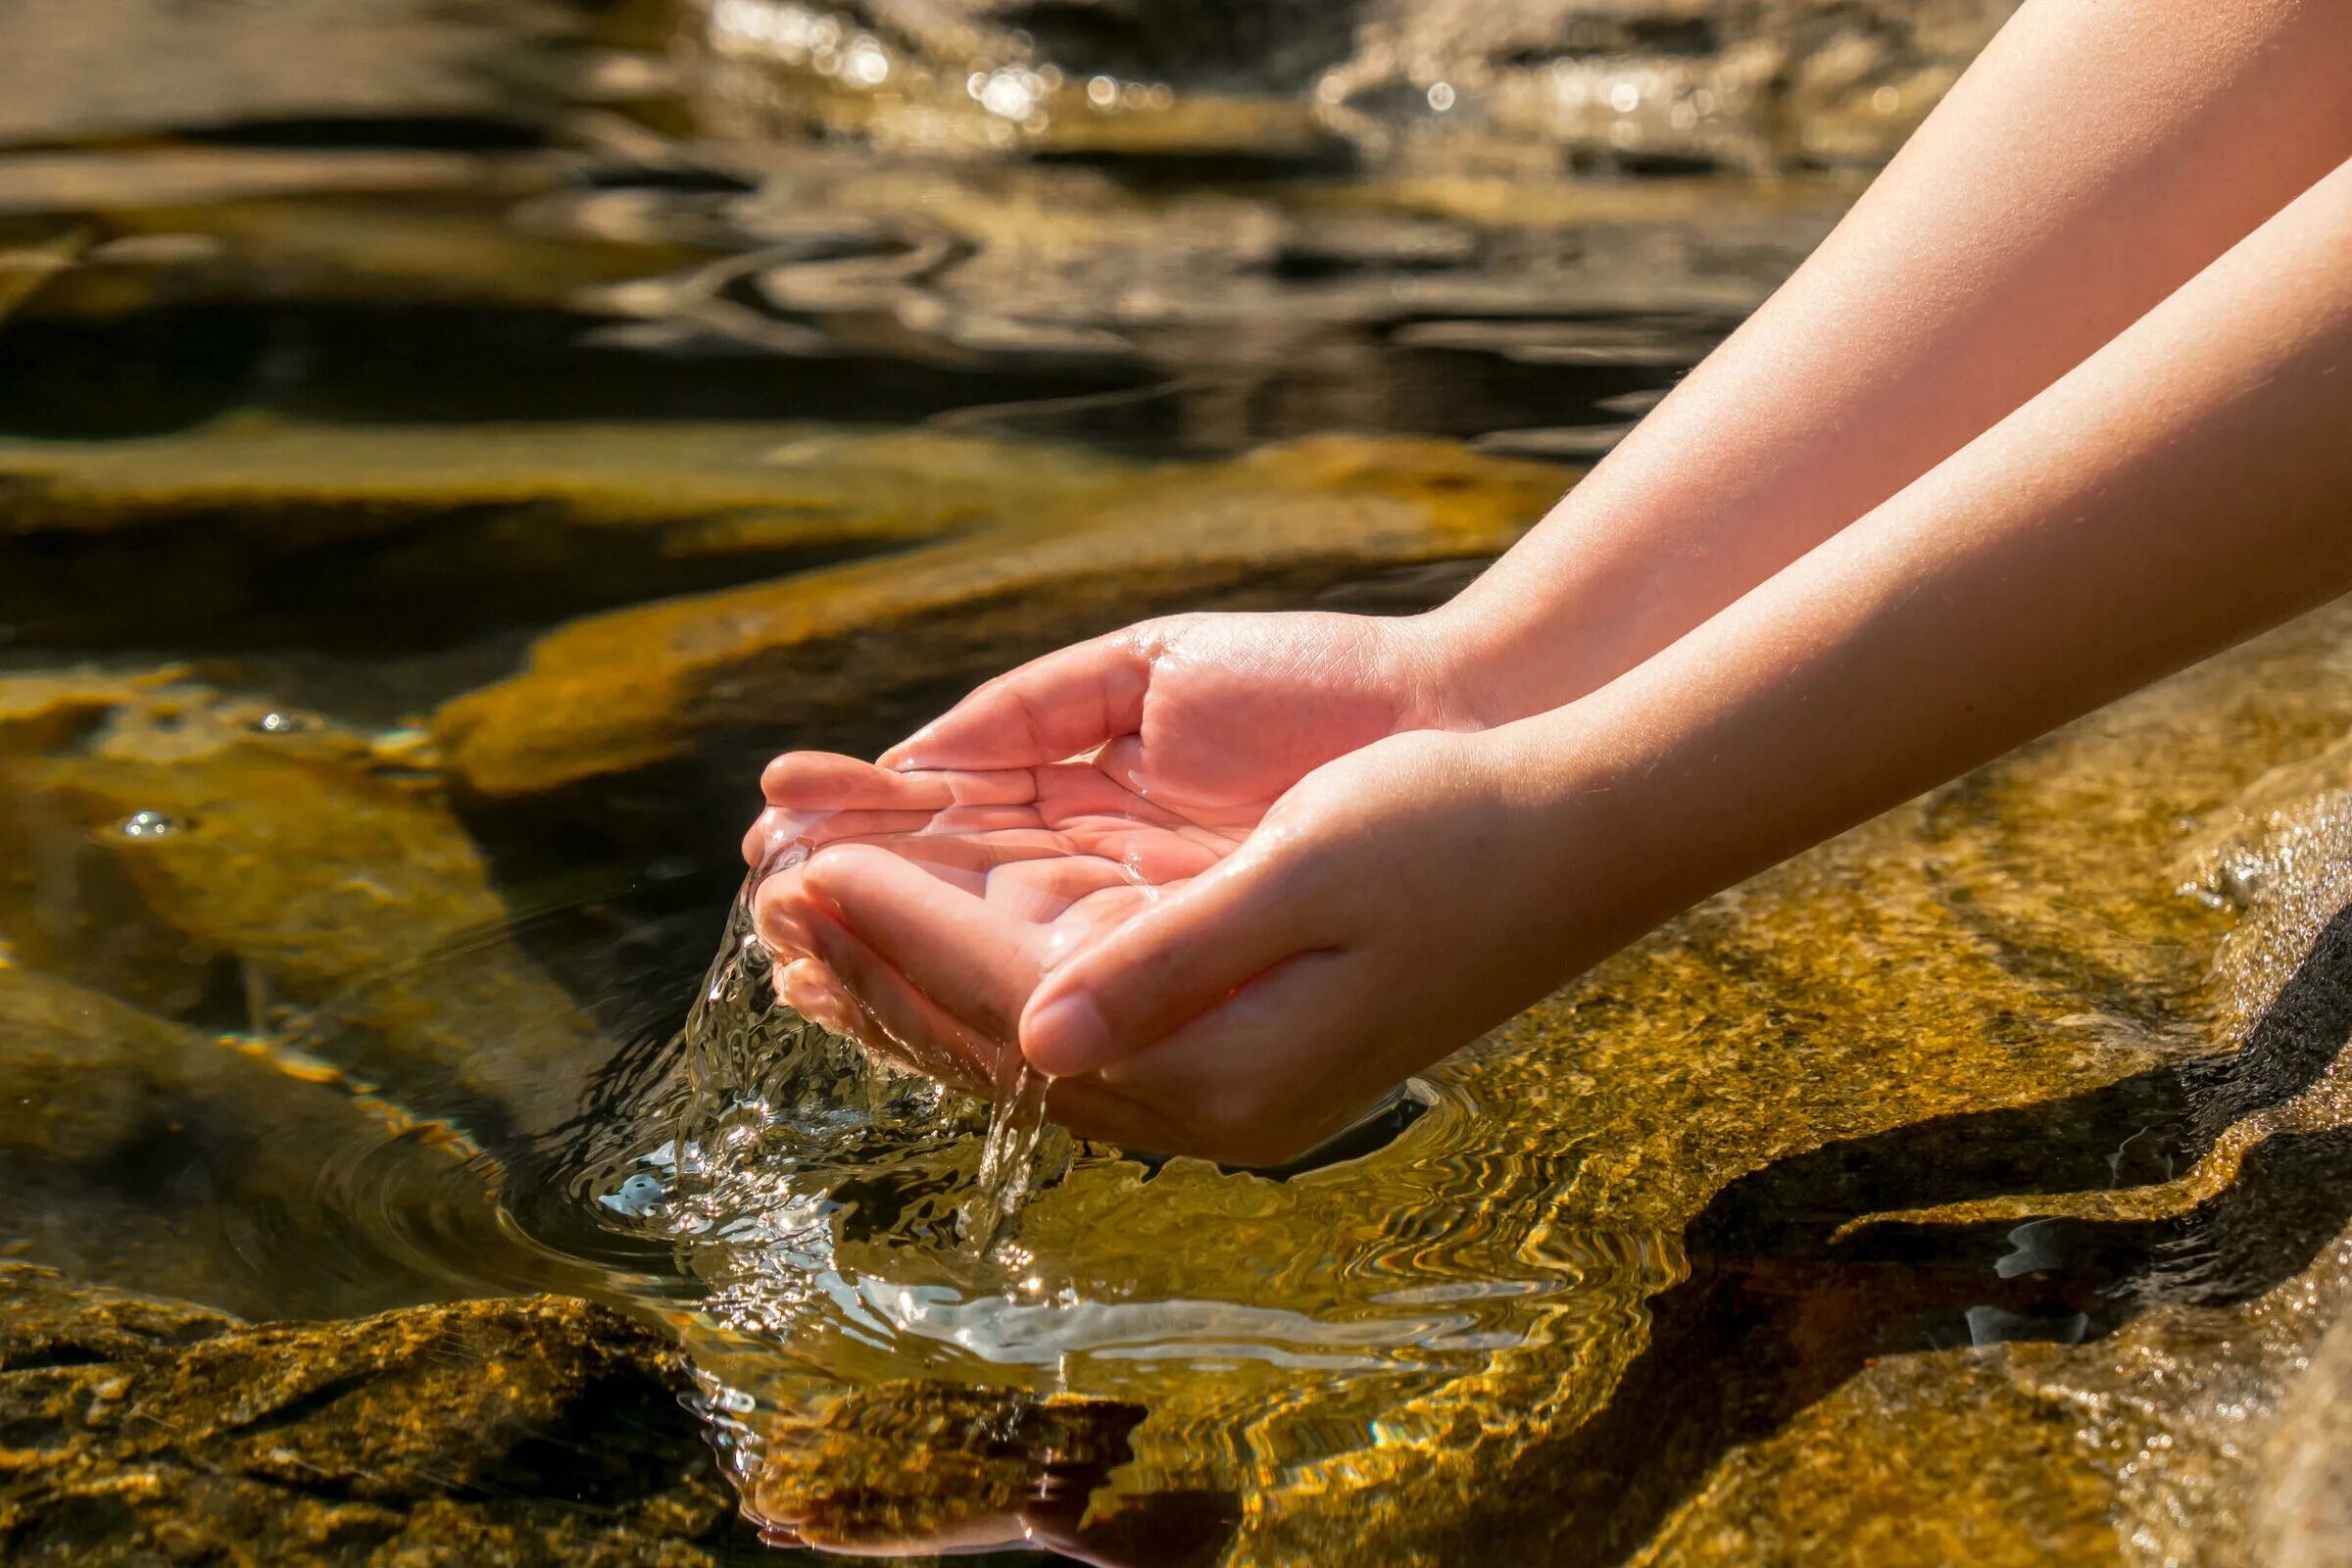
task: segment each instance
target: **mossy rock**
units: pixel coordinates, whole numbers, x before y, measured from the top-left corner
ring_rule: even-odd
[[[2334,678],[2352,614],[2337,606],[2142,693],[1747,883],[1609,960],[1435,1074],[1473,1113],[1369,1158],[1359,1183],[1477,1160],[1487,1223],[1530,1215],[1514,1262],[1533,1278],[1548,1265],[1579,1283],[1523,1345],[1377,1404],[1302,1403],[1295,1439],[1278,1407],[1235,1441],[1230,1416],[1166,1399],[1134,1435],[1138,1473],[1177,1484],[1221,1443],[1238,1445],[1223,1466],[1309,1440],[1343,1412],[1377,1418],[1386,1440],[1318,1459],[1253,1500],[1231,1563],[1274,1564],[1346,1547],[1378,1560],[1454,1562],[1492,1551],[1573,1563],[1617,1561],[1656,1538],[1655,1561],[1941,1561],[1960,1551],[1997,1562],[2102,1559],[2113,1517],[2156,1521],[2169,1484],[2205,1500],[2225,1563],[2253,1485],[2233,1458],[2232,1392],[2263,1411],[2348,1286],[2339,1258],[2352,1119],[2328,1063],[2343,1045],[2339,989],[2352,986],[2337,835],[2284,836],[2268,885],[2293,916],[2248,915],[2183,866],[2214,826],[2294,810],[2341,814],[2352,699]],[[2214,1189],[2173,1187],[2207,1152],[2251,1138]],[[2022,1265],[2039,1218],[2057,1261]]]
[[[44,1269],[0,1263],[0,1417],[13,1445],[0,1457],[0,1549],[19,1562],[204,1561],[239,1565],[443,1562],[692,1568],[733,1559],[732,1500],[679,1396],[688,1387],[674,1356],[658,1338],[604,1309],[560,1298],[489,1299],[391,1312],[354,1322],[254,1325],[183,1303],[74,1285]]]
[[[507,935],[509,912],[480,852],[449,810],[431,777],[368,737],[187,684],[64,687],[40,722],[62,746],[0,759],[0,780],[23,850],[21,880],[0,899],[0,930],[31,963],[220,1028],[292,1041],[325,1055],[360,1082],[389,1085],[416,1114],[457,1113],[482,1134],[549,1126],[574,1110],[582,1085],[611,1050],[579,1008]]]

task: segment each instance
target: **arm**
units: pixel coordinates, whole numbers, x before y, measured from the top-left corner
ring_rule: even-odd
[[[1661,655],[1580,703],[1482,733],[1397,735],[1310,774],[1231,858],[1044,977],[1021,1014],[1022,1049],[1050,1074],[1091,1073],[1068,1102],[1101,1136],[1170,1135],[1125,1106],[1181,1118],[1182,1146],[1251,1160],[1300,1146],[1350,1105],[1503,1018],[1680,907],[2102,702],[2352,586],[2352,163],[2344,164],[2078,368],[1919,480]]]
[[[1405,621],[1322,614],[1172,617],[1064,650],[993,681],[882,759],[900,768],[1034,766],[1117,742],[1124,775],[1163,796],[1263,806],[1317,764],[1403,729],[1470,729],[1556,708],[1633,667],[1946,458],[2090,354],[2352,151],[2352,6],[2337,0],[2030,0],[1838,229],[1758,314],[1710,357],[1494,568],[1444,610]]]
[[[1492,717],[1517,717],[1570,701],[1640,662],[1934,466],[2089,355],[2352,152],[2352,7],[2329,1],[2029,0],[1827,242],[1750,320],[1701,366],[1498,566],[1435,616],[1446,645],[1470,650],[1468,673]]]

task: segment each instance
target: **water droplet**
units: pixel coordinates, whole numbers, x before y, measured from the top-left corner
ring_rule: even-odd
[[[615,1192],[602,1196],[601,1200],[607,1207],[629,1217],[640,1218],[649,1214],[664,1196],[663,1184],[656,1177],[647,1173],[636,1173],[627,1178]]]
[[[1455,102],[1455,91],[1448,82],[1441,80],[1432,84],[1427,91],[1427,102],[1433,111],[1443,113],[1449,111]]]

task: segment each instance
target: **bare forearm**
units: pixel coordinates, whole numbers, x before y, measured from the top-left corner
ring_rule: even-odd
[[[1580,934],[1589,958],[1677,908],[2122,693],[2352,587],[2352,163],[2345,164],[2073,372],[1921,479],[1655,659],[1583,702],[1497,732],[1529,759],[1576,757],[1560,820],[1578,823],[1555,876],[1611,890],[1611,929]]]
[[[2332,0],[2259,0],[2220,6],[2177,0],[2032,0],[1818,254],[1495,569],[1436,617],[1449,646],[1461,649],[1494,717],[1517,716],[1573,699],[1641,662],[1946,458],[2073,368],[2352,151],[2352,8]]]

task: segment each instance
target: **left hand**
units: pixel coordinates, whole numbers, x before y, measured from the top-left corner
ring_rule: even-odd
[[[793,886],[761,900],[762,921],[777,916],[870,1012],[912,1024],[975,1068],[1016,1040],[1031,1062],[1055,1078],[1048,1109],[1079,1135],[1247,1165],[1278,1163],[1318,1143],[1383,1091],[1536,1000],[1589,950],[1572,911],[1545,908],[1573,857],[1538,773],[1519,764],[1499,733],[1419,732],[1385,738],[1309,772],[1247,835],[1137,893],[1098,881],[1042,927],[1011,906],[914,867],[900,854],[873,843],[819,846]],[[1072,847],[1072,887],[1100,878],[1079,839]]]

